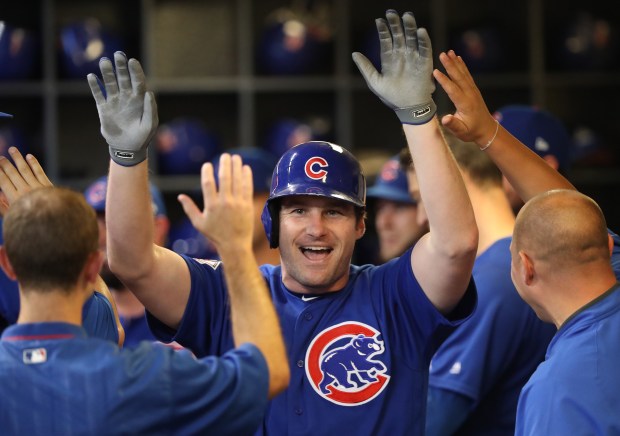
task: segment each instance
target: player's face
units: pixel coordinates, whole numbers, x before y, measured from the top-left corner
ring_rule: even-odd
[[[547,322],[552,322],[543,309],[536,301],[536,299],[532,295],[531,288],[526,284],[524,279],[526,274],[524,262],[523,261],[516,249],[514,243],[511,242],[510,246],[511,258],[511,278],[520,296],[534,311],[540,320]]]
[[[365,227],[364,221],[356,219],[354,206],[347,202],[330,198],[310,196],[293,196],[283,198],[280,210],[280,234],[279,245],[282,263],[282,280],[290,291],[305,293],[320,293],[342,289],[347,284],[350,263],[356,241],[364,235]]]
[[[415,243],[426,231],[425,226],[421,226],[417,221],[417,205],[380,199],[376,201],[375,218],[375,224],[379,240],[380,248],[380,255],[383,262],[399,256]]]

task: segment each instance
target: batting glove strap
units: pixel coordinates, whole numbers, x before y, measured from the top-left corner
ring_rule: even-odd
[[[122,166],[129,167],[134,166],[140,163],[146,159],[148,154],[148,148],[138,149],[140,150],[126,150],[117,148],[109,147],[109,151],[111,159],[118,164]]]
[[[394,109],[402,124],[422,125],[430,121],[436,113],[437,107],[432,99],[430,102],[420,105],[410,107]]]

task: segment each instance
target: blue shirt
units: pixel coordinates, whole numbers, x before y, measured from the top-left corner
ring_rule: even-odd
[[[620,291],[617,283],[613,288],[581,309],[563,324],[549,346],[545,362],[541,364],[523,389],[519,401],[517,416],[516,435],[620,435],[620,372],[617,367],[620,360]]]
[[[125,335],[125,340],[123,346],[125,348],[134,348],[139,345],[144,341],[155,342],[157,340],[149,328],[146,315],[131,318],[120,316],[120,321],[124,329]]]
[[[116,321],[111,303],[105,296],[95,291],[92,296],[85,302],[82,315],[83,319],[83,326],[89,336],[107,340],[118,343],[118,331]],[[0,269],[0,316],[6,320],[8,324],[12,324],[16,323],[19,315],[20,306],[19,295],[19,290],[17,282],[12,280],[7,277],[3,270]]]
[[[178,434],[183,435],[210,434],[214,435],[251,434],[261,422],[267,402],[268,372],[265,360],[256,346],[246,344],[218,358],[210,357],[198,360],[185,351],[175,351],[165,346],[145,342],[134,350],[121,350],[111,342],[87,337],[86,332],[78,326],[62,323],[15,324],[4,331],[0,343],[0,433],[10,435]]]
[[[260,433],[275,435],[423,435],[424,429],[426,393],[428,384],[428,368],[431,356],[441,343],[474,309],[476,302],[475,286],[472,281],[462,301],[449,319],[441,315],[430,302],[415,279],[411,266],[409,250],[400,258],[379,266],[351,266],[349,281],[344,289],[319,296],[297,296],[283,286],[280,266],[262,265],[261,271],[267,282],[280,320],[291,367],[291,381],[288,389],[271,401]],[[224,353],[232,347],[232,340],[226,292],[221,264],[213,261],[200,261],[185,257],[191,276],[191,292],[181,324],[176,333],[150,316],[149,321],[157,336],[164,341],[174,340],[199,355]]]
[[[535,313],[520,297],[512,282],[510,272],[511,266],[510,243],[512,238],[505,238],[496,242],[477,257],[472,271],[478,292],[478,307],[472,317],[461,325],[441,346],[432,360],[429,383],[431,387],[453,392],[471,399],[473,410],[454,434],[475,435],[491,434],[496,435],[513,435],[519,392],[544,357],[548,345],[556,331],[556,326],[540,321]],[[434,419],[449,419],[442,404],[429,404],[429,423]]]

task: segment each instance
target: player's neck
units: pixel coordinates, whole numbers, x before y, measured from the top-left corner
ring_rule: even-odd
[[[55,291],[49,291],[39,292],[35,290],[28,290],[24,291],[20,288],[20,311],[17,324],[30,323],[55,322],[63,322],[78,325],[82,325],[82,309],[85,300],[83,296],[86,291],[81,292],[77,290],[72,290],[71,292]]]
[[[479,235],[478,256],[501,238],[511,237],[514,228],[515,218],[508,201],[501,187],[493,187],[482,191],[478,189],[469,191],[476,220],[479,230]]]
[[[268,264],[275,265],[280,264],[280,254],[278,249],[271,249],[268,242],[265,237],[265,242],[260,244],[253,247],[253,251],[258,265]]]

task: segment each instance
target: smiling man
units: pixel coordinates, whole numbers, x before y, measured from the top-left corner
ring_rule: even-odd
[[[479,237],[473,213],[460,173],[440,132],[433,100],[432,55],[427,31],[417,27],[412,13],[401,16],[392,10],[376,22],[382,48],[383,73],[378,73],[365,56],[354,52],[353,58],[372,91],[399,116],[415,164],[419,163],[420,194],[424,198],[431,231],[401,256],[381,266],[351,266],[355,244],[365,233],[366,182],[358,161],[346,148],[327,142],[304,142],[285,152],[276,165],[262,219],[271,247],[280,249],[280,265],[264,265],[260,267],[280,319],[291,366],[291,387],[270,402],[260,434],[385,434],[400,435],[423,434],[429,361],[436,347],[472,312],[477,298],[471,274]],[[182,256],[152,244],[149,210],[147,146],[158,122],[153,93],[146,92],[144,75],[138,61],[115,54],[115,69],[108,59],[100,63],[106,94],[102,93],[95,75],[88,78],[99,112],[102,133],[110,147],[111,160],[106,214],[116,217],[108,225],[110,267],[148,308],[152,330],[161,340],[174,340],[201,356],[208,353],[222,354],[233,346],[224,275],[228,264]],[[178,197],[189,217],[209,217],[209,208],[200,210],[187,195]],[[212,195],[212,166],[202,167],[202,187],[205,204]]]

